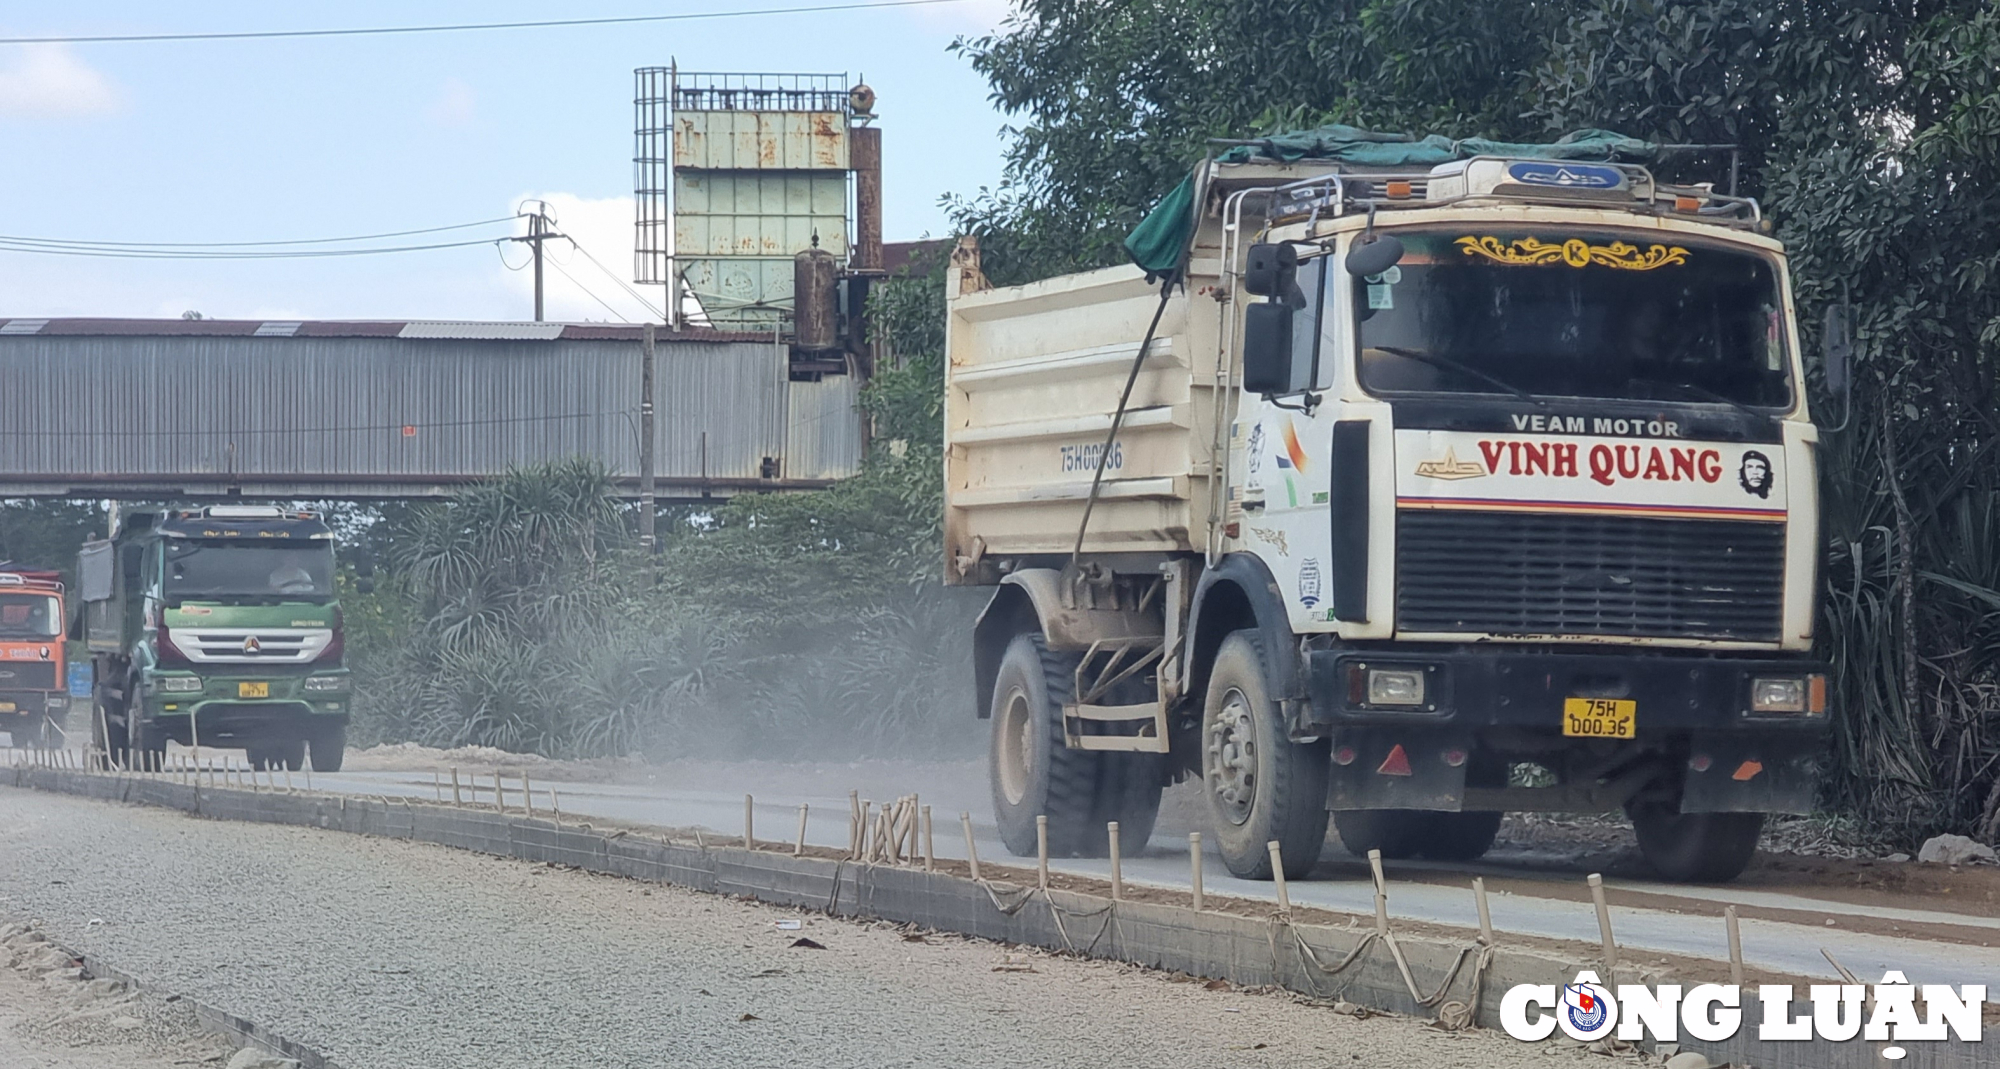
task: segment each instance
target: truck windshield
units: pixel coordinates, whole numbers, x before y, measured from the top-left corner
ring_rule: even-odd
[[[1378,393],[1515,394],[1708,402],[1767,408],[1788,406],[1790,394],[1782,304],[1773,266],[1761,257],[1683,239],[1674,234],[1458,228],[1398,233],[1408,250],[1401,263],[1380,275],[1354,280],[1363,386]]]
[[[215,598],[278,600],[317,600],[332,596],[333,553],[326,542],[308,546],[249,544],[238,542],[184,542],[166,546],[165,592],[171,600]]]
[[[62,615],[57,597],[40,594],[9,593],[0,595],[0,637],[11,638],[51,639],[62,636]]]

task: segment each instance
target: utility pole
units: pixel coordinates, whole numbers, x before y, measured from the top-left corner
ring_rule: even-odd
[[[544,318],[544,276],[543,249],[545,238],[545,216],[542,209],[538,208],[537,213],[529,219],[530,242],[532,246],[534,263],[534,321],[541,322]]]
[[[641,546],[650,558],[656,548],[656,504],[654,427],[655,413],[654,397],[655,377],[655,325],[649,322],[643,325],[642,342],[642,394],[640,404],[640,437],[639,468],[641,512],[639,529]]]
[[[552,221],[548,215],[546,202],[536,200],[536,208],[533,214],[523,214],[528,221],[529,232],[527,236],[510,239],[529,244],[532,250],[534,297],[534,321],[541,322],[544,318],[544,243],[551,238],[559,238],[565,236],[551,231],[548,224]]]

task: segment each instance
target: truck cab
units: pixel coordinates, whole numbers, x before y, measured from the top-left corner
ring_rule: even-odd
[[[1072,853],[1097,850],[1105,818],[1148,829],[1162,782],[1201,776],[1222,858],[1238,876],[1310,872],[1331,820],[1348,850],[1465,861],[1485,852],[1507,811],[1628,812],[1652,866],[1673,879],[1727,880],[1751,860],[1765,814],[1809,811],[1828,723],[1827,666],[1812,657],[1819,546],[1815,448],[1785,257],[1752,200],[1659,181],[1639,164],[1480,156],[1418,170],[1365,169],[1325,160],[1208,162],[1195,177],[1185,253],[1158,293],[1137,268],[1116,268],[1005,289],[984,288],[967,254],[952,278],[947,406],[947,581],[998,587],[976,637],[981,713],[994,718],[995,806],[1010,847],[1033,849],[1033,816],[1046,816]]]
[[[64,614],[64,591],[59,572],[14,567],[11,563],[0,563],[0,729],[9,732],[15,746],[60,747],[68,711]]]
[[[85,607],[84,626],[97,681],[92,738],[115,764],[157,765],[169,740],[188,747],[243,748],[255,767],[299,769],[309,754],[314,770],[337,771],[343,760],[351,683],[342,661],[342,622],[334,591],[333,532],[313,513],[254,506],[213,506],[130,514],[112,539],[85,544],[78,565]]]

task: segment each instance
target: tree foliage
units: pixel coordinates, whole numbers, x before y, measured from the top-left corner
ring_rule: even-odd
[[[1842,399],[1815,395],[1819,423],[1845,428],[1823,436],[1825,582],[1822,645],[1837,660],[1839,715],[1831,802],[1912,832],[1947,827],[2000,838],[2000,438],[1993,388],[2000,323],[2000,219],[2000,13],[1984,0],[1568,0],[1027,0],[1001,32],[958,44],[1017,123],[1004,188],[954,202],[961,227],[983,235],[1007,281],[1117,262],[1121,237],[1218,137],[1247,137],[1326,121],[1455,137],[1544,138],[1596,126],[1668,143],[1739,145],[1741,192],[1759,197],[1791,252],[1802,330],[1810,352],[1830,304],[1852,307],[1860,352],[1850,415]],[[1665,164],[1671,178],[1728,180],[1726,153],[1679,155]]]

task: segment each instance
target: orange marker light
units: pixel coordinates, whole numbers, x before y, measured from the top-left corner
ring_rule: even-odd
[[[1697,212],[1702,204],[1699,199],[1688,196],[1677,196],[1675,200],[1675,210],[1683,212]]]
[[[1827,709],[1827,677],[1822,674],[1812,674],[1808,679],[1807,712],[1814,714],[1824,714]]]
[[[1388,197],[1398,199],[1411,197],[1412,193],[1412,184],[1408,181],[1390,181],[1385,184],[1386,193]]]

